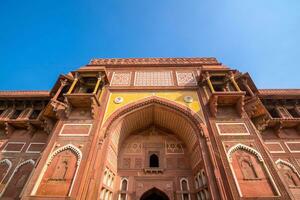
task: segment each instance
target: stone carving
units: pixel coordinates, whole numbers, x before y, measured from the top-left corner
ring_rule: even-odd
[[[174,84],[174,83],[171,71],[156,71],[158,72],[152,71],[140,71],[135,73],[135,86],[173,86]]]
[[[125,64],[129,65],[136,64],[218,64],[218,61],[214,58],[208,57],[206,58],[126,58],[100,59],[92,59],[90,62],[91,65],[120,65]]]
[[[0,193],[2,192],[5,186],[5,183],[3,183],[4,180],[10,170],[12,166],[12,165],[11,161],[7,159],[4,159],[0,161]]]
[[[177,80],[179,86],[196,86],[197,84],[197,82],[193,73],[194,72],[176,72]]]
[[[70,149],[66,149],[56,154],[49,164],[37,191],[37,195],[46,196],[68,196],[77,168],[77,162],[78,158],[75,152]]]
[[[263,159],[260,153],[254,149],[243,144],[239,144],[241,143],[237,144],[230,148],[227,153],[227,156],[230,162],[232,159],[232,154],[236,151],[240,149],[243,150],[250,151],[248,152],[252,153],[257,156],[258,160],[262,162],[263,162]]]
[[[281,159],[279,159],[275,162],[278,168],[280,173],[281,173],[284,178],[285,181],[289,187],[295,187],[300,186],[300,176],[298,172],[294,166],[290,163]]]
[[[255,197],[274,196],[278,194],[276,189],[272,178],[267,170],[266,166],[263,162],[261,155],[255,150],[250,147],[244,145],[238,144],[229,150],[230,160],[233,172],[235,175],[235,180],[237,185],[240,189],[240,195],[244,197]],[[254,188],[259,185],[260,190],[253,191]]]
[[[258,176],[255,170],[252,162],[250,157],[249,156],[246,156],[242,157],[239,161],[240,167],[244,177],[244,179],[248,180],[253,179],[259,178],[258,177]]]
[[[13,175],[12,175],[6,188],[2,196],[2,198],[18,199],[21,192],[22,192],[23,188],[27,181],[31,172],[33,169],[35,163],[36,162],[30,159],[31,160],[27,160],[19,164],[14,171]]]
[[[129,169],[131,165],[131,159],[129,158],[124,158],[123,160],[123,164],[122,165],[124,169]]]
[[[135,168],[137,169],[141,169],[143,167],[142,162],[142,158],[135,158]]]
[[[167,142],[166,145],[166,153],[169,154],[183,154],[184,152],[184,151],[183,147],[181,143]]]
[[[131,82],[131,72],[113,72],[111,84],[111,86],[129,86]]]
[[[127,144],[125,149],[125,153],[130,154],[141,154],[142,152],[142,143],[131,143]]]

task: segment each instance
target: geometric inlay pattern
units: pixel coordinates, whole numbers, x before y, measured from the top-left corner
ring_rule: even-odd
[[[92,126],[92,124],[64,124],[62,129],[61,130],[59,135],[64,136],[88,136],[91,130]]]
[[[166,154],[184,154],[184,151],[183,147],[181,143],[171,142],[166,142],[166,146],[165,148]]]
[[[162,71],[150,72],[143,71],[139,72],[136,72],[135,75],[135,86],[173,86],[174,84],[172,73],[171,71]]]
[[[285,143],[288,148],[290,152],[300,152],[300,142],[285,142]]]
[[[220,135],[249,135],[249,132],[245,124],[243,123],[216,123],[218,131]]]
[[[194,72],[176,72],[177,80],[179,86],[196,86],[197,84],[197,82],[193,73]]]
[[[45,145],[45,143],[30,143],[30,144],[27,149],[26,152],[27,153],[40,153],[43,149]]]
[[[285,151],[279,142],[265,142],[265,144],[270,153],[285,153]]]
[[[129,86],[131,81],[131,72],[113,72],[111,84],[111,86]]]
[[[125,153],[134,154],[138,154],[142,153],[142,143],[131,143],[127,144],[125,149]]]
[[[26,143],[24,142],[8,142],[5,147],[4,146],[3,152],[21,152]]]

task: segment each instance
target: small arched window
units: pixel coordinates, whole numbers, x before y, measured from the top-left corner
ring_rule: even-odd
[[[121,191],[126,191],[127,189],[127,183],[128,185],[127,179],[123,179],[121,185]]]
[[[188,191],[188,186],[187,181],[183,179],[181,182],[183,192],[184,191]]]
[[[159,167],[159,159],[157,155],[156,154],[152,154],[150,157],[150,161],[149,166],[152,167]]]
[[[121,181],[120,191],[119,200],[125,200],[127,199],[127,195],[128,181],[126,178],[123,178]]]
[[[189,188],[188,184],[188,180],[185,178],[183,178],[183,180],[182,178],[180,182],[182,194],[182,200],[190,200]]]

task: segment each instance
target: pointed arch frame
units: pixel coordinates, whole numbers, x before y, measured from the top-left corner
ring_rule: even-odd
[[[245,150],[253,154],[257,157],[260,162],[263,162],[263,159],[260,153],[256,150],[246,145],[240,143],[238,144],[237,144],[230,148],[227,153],[227,156],[230,162],[232,162],[232,154],[236,151],[240,149]]]
[[[281,196],[281,195],[277,186],[271,174],[264,161],[262,156],[258,151],[253,148],[243,144],[239,143],[230,148],[227,152],[227,157],[231,171],[233,175],[234,180],[238,190],[240,197],[243,197],[243,195],[238,181],[234,170],[232,164],[232,154],[238,150],[242,150],[247,151],[250,153],[254,154],[261,163],[263,168],[266,172],[270,180],[272,185],[276,192],[276,197]]]
[[[287,161],[281,159],[277,159],[275,162],[276,165],[280,163],[287,166],[291,168],[293,172],[297,174],[297,175],[300,180],[300,174],[299,173],[294,166],[294,165]]]
[[[0,184],[2,184],[2,183],[5,179],[10,171],[12,167],[12,163],[9,159],[5,158],[6,159],[2,159],[0,162],[0,164],[5,163],[8,165],[8,168],[3,178],[2,179],[1,181],[0,179]],[[10,182],[7,182],[4,187],[0,194],[0,198],[2,194],[6,188],[6,185]]]
[[[29,159],[27,160],[26,160],[18,164],[16,168],[14,170],[12,174],[6,184],[4,188],[0,194],[0,197],[2,197],[2,196],[6,190],[7,187],[17,171],[20,170],[18,169],[24,165],[29,163],[33,165],[33,169],[34,168],[35,162],[33,159]],[[28,179],[26,181],[25,185],[27,184],[28,180],[29,180],[31,175],[33,171],[34,170],[32,170],[29,175]],[[23,190],[25,187],[21,190],[23,191]]]
[[[44,176],[44,175],[52,161],[57,154],[66,150],[70,150],[75,153],[75,154],[77,158],[75,174],[73,178],[72,182],[70,186],[70,189],[67,196],[70,196],[71,192],[72,192],[73,186],[75,182],[78,172],[82,158],[82,153],[79,148],[72,144],[68,144],[66,145],[61,147],[52,152],[48,158],[45,165],[44,165],[42,170],[31,193],[31,195],[35,195],[42,180]]]
[[[203,136],[204,135],[203,130],[204,123],[200,116],[192,110],[190,108],[169,100],[155,96],[151,96],[128,104],[118,109],[109,116],[106,121],[102,124],[101,128],[104,133],[105,133],[104,137],[106,137],[108,132],[109,132],[114,121],[118,120],[119,118],[128,114],[132,111],[137,110],[149,105],[154,104],[161,105],[166,107],[174,111],[177,111],[180,115],[185,117],[190,120],[190,125],[198,132]]]

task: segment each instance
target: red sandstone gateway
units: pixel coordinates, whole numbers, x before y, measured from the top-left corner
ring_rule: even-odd
[[[1,199],[28,199],[125,200],[194,200],[269,199],[300,199],[300,90],[261,90],[257,89],[249,74],[225,67],[214,58],[136,58],[132,59],[94,59],[89,64],[58,78],[51,91],[0,91],[0,146],[1,150],[0,167],[0,191]]]

